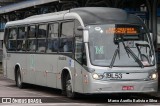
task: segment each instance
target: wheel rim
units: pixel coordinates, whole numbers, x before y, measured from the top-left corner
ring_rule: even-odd
[[[71,97],[72,95],[72,85],[71,80],[68,80],[66,84],[66,92],[68,97]]]

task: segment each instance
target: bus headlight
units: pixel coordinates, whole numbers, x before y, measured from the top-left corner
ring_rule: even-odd
[[[154,72],[155,73],[151,73],[149,77],[151,80],[154,80],[158,78],[158,74]]]
[[[93,76],[92,77],[97,80],[99,80],[103,78],[103,75],[95,73],[91,75]]]

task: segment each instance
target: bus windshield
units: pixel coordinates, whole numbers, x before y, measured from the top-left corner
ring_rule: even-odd
[[[128,67],[129,66],[140,67],[144,68],[143,67],[151,66],[155,64],[155,60],[154,56],[153,47],[151,44],[151,40],[149,36],[149,34],[144,28],[144,27],[137,25],[130,25],[124,24],[126,25],[120,24],[109,24],[105,25],[88,25],[87,27],[89,30],[89,50],[90,54],[91,62],[93,65],[102,66],[109,66],[110,68],[118,66],[124,66]]]

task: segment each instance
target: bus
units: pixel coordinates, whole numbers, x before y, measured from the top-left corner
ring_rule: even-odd
[[[26,83],[60,89],[62,90],[63,94],[70,98],[74,98],[77,93],[86,94],[96,94],[119,93],[156,93],[158,86],[158,78],[155,54],[155,52],[152,40],[152,36],[146,26],[140,18],[132,14],[128,14],[122,9],[102,7],[85,7],[81,8],[76,8],[59,12],[52,13],[32,16],[22,20],[13,21],[6,23],[5,30],[3,52],[4,56],[3,61],[4,76],[15,81],[18,88],[23,88]]]

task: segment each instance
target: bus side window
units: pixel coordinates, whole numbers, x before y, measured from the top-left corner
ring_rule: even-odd
[[[8,48],[7,46],[9,52],[10,51],[16,51],[16,45],[17,47],[16,43],[16,39],[18,34],[17,33],[17,28],[9,28],[8,39]]]
[[[72,21],[68,21],[70,22],[63,22],[62,24],[62,28],[60,40],[60,45],[59,46],[60,52],[73,52],[73,38],[74,26],[74,22]]]
[[[27,44],[27,51],[31,52],[35,52],[36,50],[37,43],[36,34],[36,27],[37,26],[33,25],[28,27],[28,31]]]
[[[7,49],[8,40],[9,30],[9,28],[5,28],[4,36],[4,40],[3,42],[5,45]]]
[[[34,25],[30,26],[28,28],[28,38],[36,38],[36,26]]]
[[[25,51],[26,49],[26,43],[25,45],[26,41],[27,27],[19,27],[18,30],[17,44],[17,51]]]
[[[48,39],[47,49],[47,53],[58,52],[58,23],[51,23],[53,24],[49,24],[49,28],[48,32],[49,30],[48,34],[48,38],[47,41]]]
[[[37,52],[45,52],[46,48],[46,41],[47,29],[47,25],[39,25],[38,30],[37,41],[38,39],[38,47]]]

